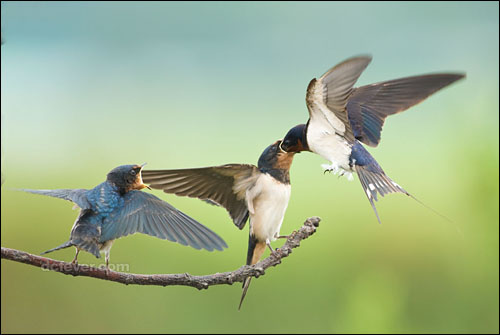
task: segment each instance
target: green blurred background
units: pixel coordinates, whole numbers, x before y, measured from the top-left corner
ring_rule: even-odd
[[[498,103],[499,9],[498,2],[415,3],[100,3],[2,2],[1,21],[4,44],[1,49],[2,169],[6,179],[1,191],[1,246],[38,253],[66,241],[77,213],[68,202],[13,191],[13,188],[91,188],[104,180],[106,173],[117,165],[147,162],[150,169],[196,167],[234,163],[256,163],[261,151],[293,126],[306,121],[305,90],[309,80],[348,57],[368,52],[375,57],[356,85],[432,72],[449,71],[467,72],[467,77],[407,112],[387,119],[380,147],[370,150],[389,176],[427,204],[454,220],[451,224],[409,198],[394,194],[377,203],[383,225],[379,225],[358,182],[321,173],[322,158],[306,152],[296,156],[291,172],[293,192],[281,233],[299,228],[308,216],[321,216],[320,229],[277,268],[269,269],[265,276],[253,281],[241,312],[237,311],[242,286],[217,286],[200,292],[192,288],[128,286],[84,277],[75,278],[4,260],[1,267],[1,329],[3,333],[38,332],[142,332],[165,333],[185,332],[230,333],[265,332],[291,333],[304,332],[454,332],[461,333],[498,332],[499,107]],[[219,233],[229,244],[227,251],[208,253],[140,234],[118,240],[112,249],[112,264],[129,264],[129,272],[208,274],[236,269],[245,262],[248,230],[235,229],[225,210],[194,200],[153,192]],[[75,250],[67,249],[49,256],[70,262]],[[80,263],[103,263],[89,254],[80,254]]]

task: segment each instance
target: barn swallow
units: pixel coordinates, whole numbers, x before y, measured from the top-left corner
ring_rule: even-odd
[[[190,217],[153,195],[139,190],[147,187],[143,182],[141,176],[143,165],[125,165],[117,167],[108,173],[107,180],[90,190],[82,189],[37,190],[23,189],[23,191],[55,197],[71,201],[81,210],[72,228],[69,241],[57,247],[44,252],[44,254],[57,250],[75,246],[77,251],[72,263],[77,263],[77,258],[80,250],[84,250],[99,258],[101,250],[105,252],[106,267],[109,267],[110,249],[115,239],[138,232],[190,246],[196,249],[216,250],[222,250],[227,247],[226,243],[216,234]]]
[[[198,198],[213,204],[224,207],[228,212],[234,223],[239,229],[243,229],[248,218],[250,218],[249,240],[246,264],[251,265],[256,264],[260,259],[267,245],[274,255],[271,242],[281,237],[279,233],[289,201],[291,191],[289,170],[295,153],[280,150],[281,139],[267,147],[261,155],[256,166],[249,164],[230,164],[219,166],[189,169],[167,170],[144,170],[143,179],[151,188],[160,189],[167,193],[172,193],[177,195]],[[239,307],[240,308],[249,286],[251,277],[247,277],[243,284],[243,291]]]
[[[353,172],[357,173],[364,190],[379,222],[381,222],[374,203],[378,193],[382,196],[395,192],[403,193],[419,201],[387,176],[379,165],[361,143],[374,147],[378,145],[384,120],[387,116],[401,112],[419,103],[435,92],[464,77],[464,74],[450,73],[420,75],[382,82],[356,88],[352,87],[371,60],[371,56],[361,56],[348,59],[332,68],[318,79],[312,79],[307,88],[306,101],[309,113],[308,123],[295,126],[285,136],[281,148],[288,152],[311,151],[330,161],[331,165],[322,165],[325,170],[347,176],[351,181]]]

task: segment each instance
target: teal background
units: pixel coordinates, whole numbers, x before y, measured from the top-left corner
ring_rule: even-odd
[[[91,188],[104,180],[106,173],[117,165],[147,162],[150,169],[196,167],[234,163],[256,163],[261,151],[293,126],[306,121],[305,90],[310,80],[349,56],[368,53],[374,58],[356,86],[417,74],[451,71],[466,72],[467,78],[447,88],[406,112],[386,120],[380,147],[369,149],[389,176],[422,201],[452,219],[452,224],[404,195],[391,195],[376,203],[383,223],[379,225],[358,182],[321,173],[322,158],[307,152],[297,155],[291,170],[292,195],[281,233],[286,234],[299,227],[308,216],[321,216],[320,230],[280,265],[253,282],[241,311],[237,311],[242,286],[220,286],[201,291],[184,287],[152,287],[128,286],[82,277],[75,278],[4,260],[1,264],[1,329],[3,333],[41,332],[238,333],[259,332],[384,333],[498,333],[499,105],[498,2],[368,3],[164,3],[2,2],[1,26],[4,43],[1,49],[2,171],[6,179],[1,190],[1,245],[37,254],[66,241],[77,213],[68,202],[14,191],[13,188]],[[236,269],[245,262],[248,230],[235,229],[225,211],[195,200],[152,192],[218,232],[230,246],[225,252],[208,253],[140,234],[118,240],[111,251],[111,264],[128,264],[130,272],[208,274]],[[67,249],[49,256],[70,262],[75,250]],[[80,254],[80,263],[103,263],[89,254]]]

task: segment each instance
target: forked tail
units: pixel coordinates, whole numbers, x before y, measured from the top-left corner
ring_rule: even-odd
[[[265,250],[266,246],[265,242],[258,242],[256,238],[249,234],[249,242],[248,247],[247,260],[246,265],[253,265],[257,263],[260,259]],[[238,310],[240,310],[250,284],[252,277],[246,277],[243,283],[243,290],[239,305]]]
[[[374,201],[378,201],[377,196],[378,192],[382,196],[391,193],[401,193],[405,194],[413,199],[426,208],[430,210],[442,218],[449,222],[453,222],[452,220],[437,211],[424,203],[409,193],[385,174],[381,168],[380,171],[373,172],[370,166],[365,166],[355,165],[355,169],[359,177],[359,179],[378,220],[381,223],[378,213],[375,206]]]
[[[244,299],[245,297],[250,284],[252,277],[248,277],[244,280],[243,285],[243,289],[242,294],[239,305],[238,310],[240,310]]]

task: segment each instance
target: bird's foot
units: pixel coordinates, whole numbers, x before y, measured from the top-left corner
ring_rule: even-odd
[[[103,270],[106,276],[110,276],[109,275],[111,271],[109,267],[104,265],[105,264],[100,264],[98,268],[102,271]]]
[[[297,233],[297,232],[295,229],[291,234],[287,235],[278,235],[276,232],[275,238],[278,239],[288,239],[292,237],[293,238]]]
[[[270,239],[266,240],[266,244],[270,250],[271,251],[271,255],[277,258],[279,257],[279,253],[275,250],[272,247],[269,240]]]
[[[322,168],[324,169],[324,175],[327,172],[331,173],[336,174],[340,171],[339,170],[338,166],[333,164],[330,165],[326,164],[322,164]]]
[[[277,250],[276,248],[276,250],[272,250],[271,253],[271,255],[275,257],[276,258],[280,258],[280,254]]]
[[[353,173],[335,164],[327,165],[329,164],[322,164],[322,166],[324,170],[324,175],[327,172],[335,174],[338,174],[338,177],[344,176],[350,181],[351,181],[355,178],[353,178]]]
[[[109,275],[111,270],[110,270],[109,266],[109,262],[108,261],[106,262],[105,271],[107,277]]]

